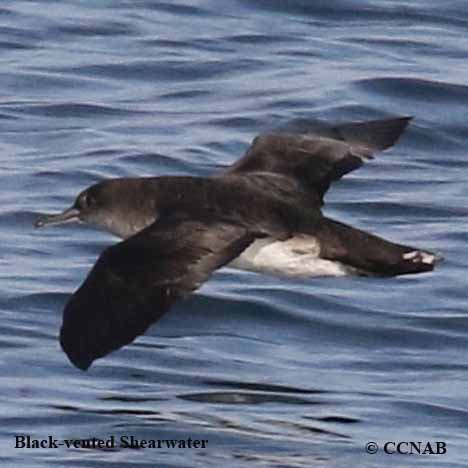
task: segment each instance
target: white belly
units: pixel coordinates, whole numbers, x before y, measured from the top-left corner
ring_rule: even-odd
[[[278,241],[271,238],[260,239],[251,244],[241,255],[231,262],[228,266],[239,269],[267,273],[280,276],[299,277],[338,276],[346,276],[358,274],[356,269],[336,261],[326,260],[319,258],[320,246],[316,238],[311,236],[299,235],[285,241]]]

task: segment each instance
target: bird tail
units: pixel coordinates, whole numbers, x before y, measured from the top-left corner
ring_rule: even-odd
[[[313,233],[321,246],[320,257],[329,260],[339,261],[356,269],[364,275],[379,276],[392,276],[432,271],[442,258],[434,253],[424,250],[391,242],[379,237],[351,227],[328,218],[322,218],[313,228]]]

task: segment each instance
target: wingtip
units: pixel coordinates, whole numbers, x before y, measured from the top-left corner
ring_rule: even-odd
[[[70,361],[75,367],[84,372],[86,372],[90,367],[92,363],[92,361],[72,360],[69,356]]]
[[[88,355],[83,354],[79,348],[75,346],[67,339],[66,334],[62,327],[60,334],[60,344],[62,349],[67,356],[69,360],[74,366],[82,371],[87,371],[93,362],[93,359]]]
[[[412,116],[403,116],[392,119],[382,120],[382,123],[386,128],[384,132],[385,136],[382,142],[382,150],[386,149],[394,145],[399,139],[405,131],[414,117]]]
[[[338,129],[342,135],[344,140],[354,144],[362,145],[374,151],[382,151],[391,147],[397,142],[413,118],[413,116],[401,116],[399,117],[375,120],[345,125],[338,127]]]
[[[412,116],[404,116],[393,119],[396,121],[400,121],[402,122],[404,127],[403,129],[407,129],[406,128],[409,124],[414,118],[414,116],[410,115]]]

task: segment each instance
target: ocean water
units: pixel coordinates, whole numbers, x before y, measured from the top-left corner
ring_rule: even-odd
[[[468,264],[467,151],[468,129],[468,9],[465,1],[393,0],[235,0],[227,3],[210,0],[17,1],[7,0],[0,5],[0,276],[0,458],[3,466],[28,467],[205,467],[209,466],[296,467],[465,467],[468,454],[468,319],[466,268]],[[63,210],[83,188],[106,177],[171,174],[208,174],[242,156],[255,134],[296,118],[341,122],[412,114],[415,118],[397,146],[331,187],[324,210],[325,214],[396,241],[434,250],[446,258],[435,272],[418,276],[381,279],[360,278],[285,280],[223,268],[187,302],[180,303],[136,343],[99,361],[86,373],[76,370],[61,351],[57,338],[64,302],[79,285],[103,248],[117,241],[110,235],[73,225],[40,230],[31,227],[39,213]],[[205,448],[108,448],[15,448],[16,435],[40,439],[75,440],[132,437],[139,440],[207,440]],[[445,443],[445,454],[386,454],[385,442]],[[368,442],[376,442],[380,449],[375,455],[365,452]]]

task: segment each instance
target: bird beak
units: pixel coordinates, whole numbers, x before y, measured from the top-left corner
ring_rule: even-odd
[[[35,228],[40,228],[49,225],[54,225],[66,223],[75,221],[79,221],[80,212],[77,208],[71,207],[62,212],[63,213],[48,215],[43,215],[38,218],[34,224]]]

